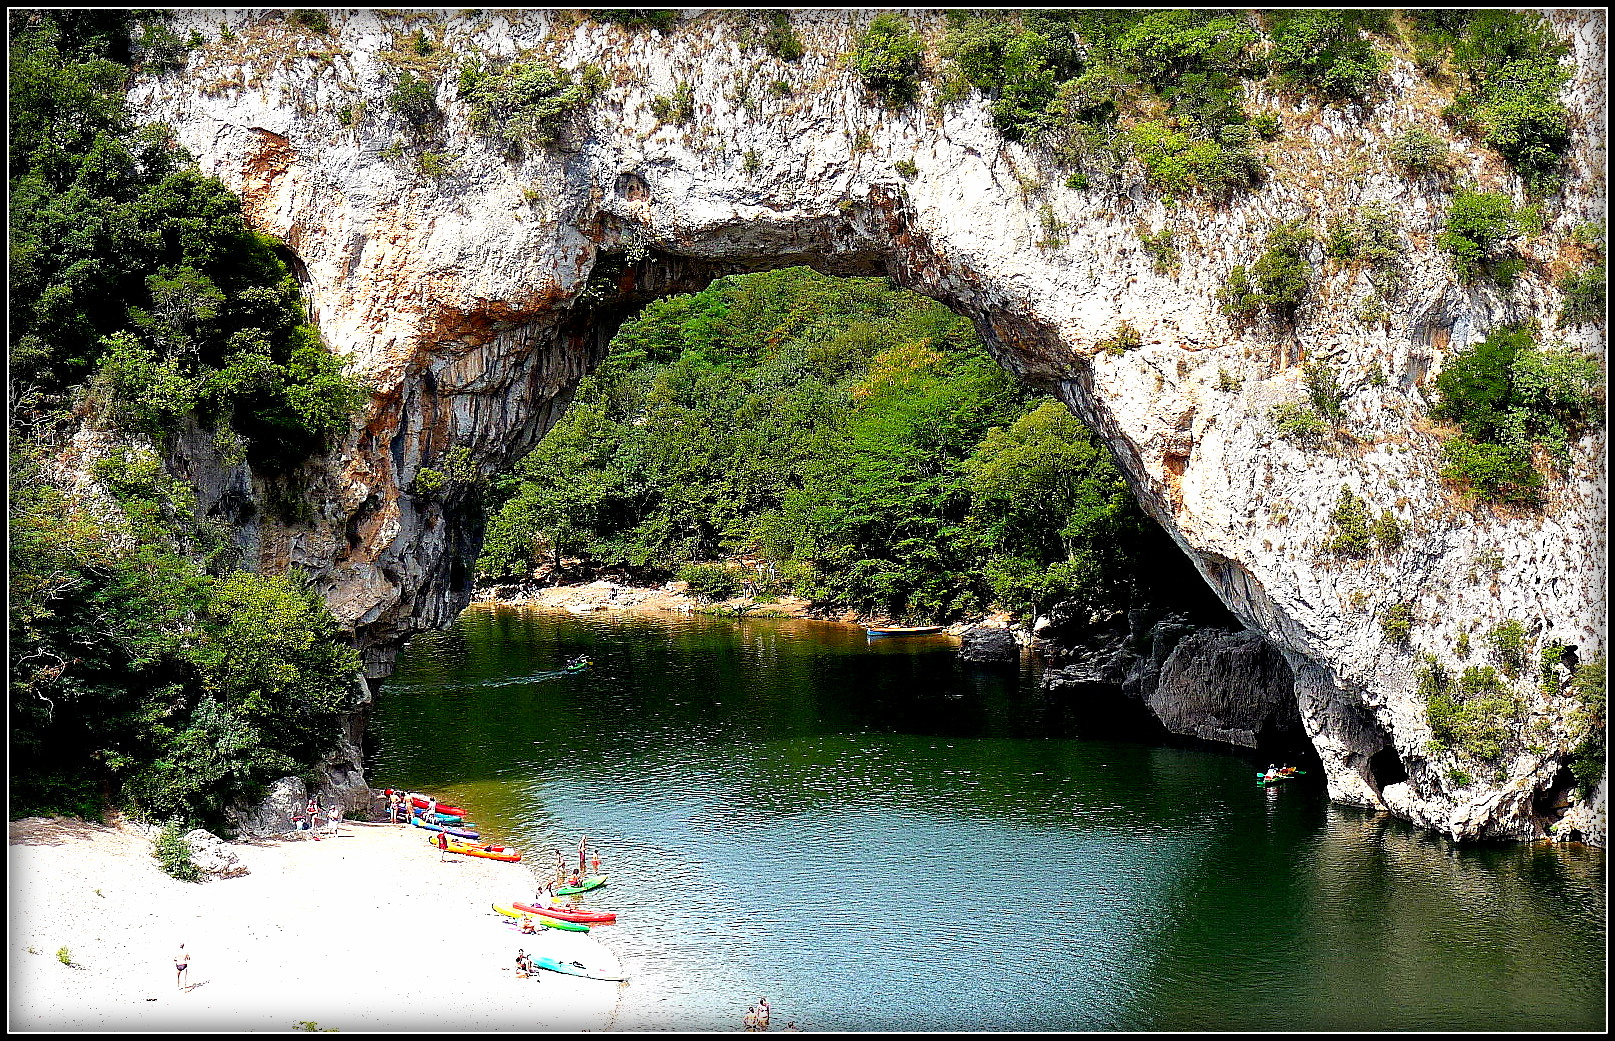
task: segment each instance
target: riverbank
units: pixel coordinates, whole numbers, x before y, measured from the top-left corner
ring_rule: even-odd
[[[834,611],[802,597],[759,598],[743,595],[713,602],[690,593],[686,582],[671,582],[659,587],[643,587],[598,580],[593,582],[545,586],[528,583],[504,583],[477,587],[472,605],[542,608],[580,614],[608,611],[691,614],[704,613],[729,616],[794,618],[839,622],[855,626],[904,624],[899,620],[861,615],[853,610]],[[944,630],[954,637],[973,627],[1006,628],[1011,622],[1010,616],[1002,612],[954,623]]]
[[[292,839],[230,845],[251,873],[196,885],[164,875],[146,838],[130,826],[103,827],[69,819],[31,818],[9,824],[8,1024],[13,1031],[290,1031],[307,1022],[344,1031],[608,1030],[623,985],[542,972],[530,980],[515,977],[515,951],[617,965],[604,937],[549,930],[523,937],[489,905],[532,895],[534,875],[522,865],[456,856],[443,863],[419,830],[386,824],[344,823],[341,833],[318,842]],[[181,942],[192,955],[189,990],[178,989],[172,960]]]

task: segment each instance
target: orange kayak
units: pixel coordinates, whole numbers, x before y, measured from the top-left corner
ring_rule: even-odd
[[[450,839],[447,846],[447,852],[508,862],[519,862],[522,854],[514,848],[490,844],[476,844],[461,842]],[[427,840],[433,847],[438,845],[437,838],[432,837]]]

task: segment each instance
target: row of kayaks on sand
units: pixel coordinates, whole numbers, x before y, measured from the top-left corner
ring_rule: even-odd
[[[407,799],[412,811],[408,822],[415,827],[438,833],[426,838],[431,845],[447,852],[505,862],[519,862],[522,854],[514,848],[490,843],[476,843],[479,833],[453,825],[465,823],[465,810],[436,803],[432,822],[426,819],[434,803],[426,797],[408,792]],[[514,901],[508,904],[491,904],[494,912],[517,921],[528,919],[536,926],[561,931],[587,933],[594,924],[615,922],[616,912],[552,904],[547,906]],[[535,967],[591,979],[622,982],[627,977],[592,968],[580,960],[535,956],[530,960]],[[570,896],[592,891],[605,886],[609,876],[598,874],[582,878],[578,884],[558,886],[550,891],[556,896]],[[394,792],[389,789],[384,793],[390,797]]]

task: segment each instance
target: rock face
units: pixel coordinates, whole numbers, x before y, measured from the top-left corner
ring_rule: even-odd
[[[273,12],[182,11],[177,31],[206,39],[182,70],[135,84],[130,98],[144,118],[165,121],[202,166],[241,194],[251,220],[289,245],[321,331],[374,393],[348,438],[299,476],[315,517],[290,523],[264,507],[266,488],[192,444],[185,463],[236,527],[247,560],[309,571],[380,677],[410,632],[447,624],[467,601],[481,530],[470,479],[508,465],[547,429],[624,318],[654,297],[699,288],[719,275],[804,263],[833,275],[882,274],[971,318],[1005,368],[1060,397],[1107,441],[1142,505],[1177,542],[1241,622],[1277,646],[1294,673],[1302,723],[1322,759],[1332,799],[1391,811],[1456,837],[1533,837],[1545,827],[1534,807],[1570,754],[1569,700],[1519,680],[1525,713],[1497,770],[1460,788],[1445,754],[1435,754],[1415,672],[1424,654],[1451,658],[1458,635],[1517,619],[1537,647],[1558,642],[1589,658],[1605,651],[1604,433],[1578,441],[1544,511],[1519,515],[1466,508],[1438,480],[1441,450],[1422,398],[1445,356],[1506,322],[1535,318],[1551,328],[1561,302],[1552,267],[1571,227],[1603,217],[1604,13],[1555,12],[1578,72],[1565,94],[1576,126],[1564,197],[1548,201],[1532,268],[1510,288],[1459,284],[1434,242],[1449,196],[1394,169],[1384,146],[1404,126],[1429,125],[1446,96],[1397,58],[1386,99],[1364,114],[1252,92],[1250,102],[1281,117],[1265,184],[1226,203],[1168,203],[1141,182],[1079,192],[1040,154],[1002,140],[980,98],[940,104],[933,82],[919,104],[889,112],[861,87],[842,60],[869,13],[803,10],[790,16],[808,54],[787,64],[741,42],[734,13],[703,12],[664,34],[598,24],[566,11],[432,13],[331,12],[332,33],[316,34]],[[1403,286],[1386,321],[1367,326],[1352,316],[1367,285],[1360,270],[1322,265],[1294,333],[1229,327],[1215,296],[1232,265],[1251,263],[1274,222],[1338,214],[1371,198],[1388,201],[1404,219]],[[551,148],[514,155],[472,130],[454,84],[460,60],[472,56],[598,65],[608,86]],[[1269,417],[1274,405],[1303,399],[1301,358],[1327,362],[1340,376],[1349,439],[1321,451],[1280,440]],[[1365,561],[1341,562],[1322,552],[1342,485],[1403,525],[1403,545]],[[443,118],[422,136],[391,112],[386,99],[406,66],[433,81]],[[1520,183],[1492,155],[1461,147],[1461,178],[1522,196]],[[1139,237],[1168,227],[1181,245],[1181,273],[1157,272]],[[1413,604],[1417,625],[1406,644],[1386,641],[1377,620],[1398,604]],[[683,125],[657,117],[677,88],[694,100]],[[1126,320],[1143,343],[1116,354],[1099,346]],[[1601,351],[1596,329],[1557,330],[1571,344]],[[941,17],[915,16],[935,43]],[[426,468],[451,479],[415,482]]]
[[[220,878],[236,877],[247,874],[249,870],[234,851],[218,837],[202,829],[194,829],[182,837],[191,850],[191,859],[203,873]]]
[[[1258,633],[1199,630],[1179,639],[1160,668],[1153,692],[1146,699],[1151,711],[1171,733],[1245,748],[1299,746],[1304,736],[1295,696],[1293,676],[1282,655]]]
[[[1006,628],[978,626],[965,631],[960,637],[961,643],[958,654],[961,660],[974,663],[994,663],[1015,662],[1019,660],[1022,648],[1014,633]]]

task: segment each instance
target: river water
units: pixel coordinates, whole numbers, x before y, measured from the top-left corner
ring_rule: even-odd
[[[1086,738],[1069,709],[1046,703],[1030,667],[961,665],[947,637],[870,640],[856,627],[793,620],[597,615],[472,608],[446,633],[418,639],[383,689],[372,725],[372,783],[428,791],[469,809],[485,836],[520,847],[540,872],[586,833],[612,879],[589,903],[621,914],[594,934],[617,953],[628,975],[612,1029],[736,1030],[747,1005],[767,995],[776,1030],[793,1020],[806,1030],[1602,1030],[1606,1019],[1606,869],[1602,852],[1569,845],[1460,846],[1373,813],[1329,805],[1317,787],[1257,788],[1253,761],[1233,754]],[[527,897],[529,872],[513,864],[511,900]],[[558,671],[578,652],[596,663],[580,676]]]

